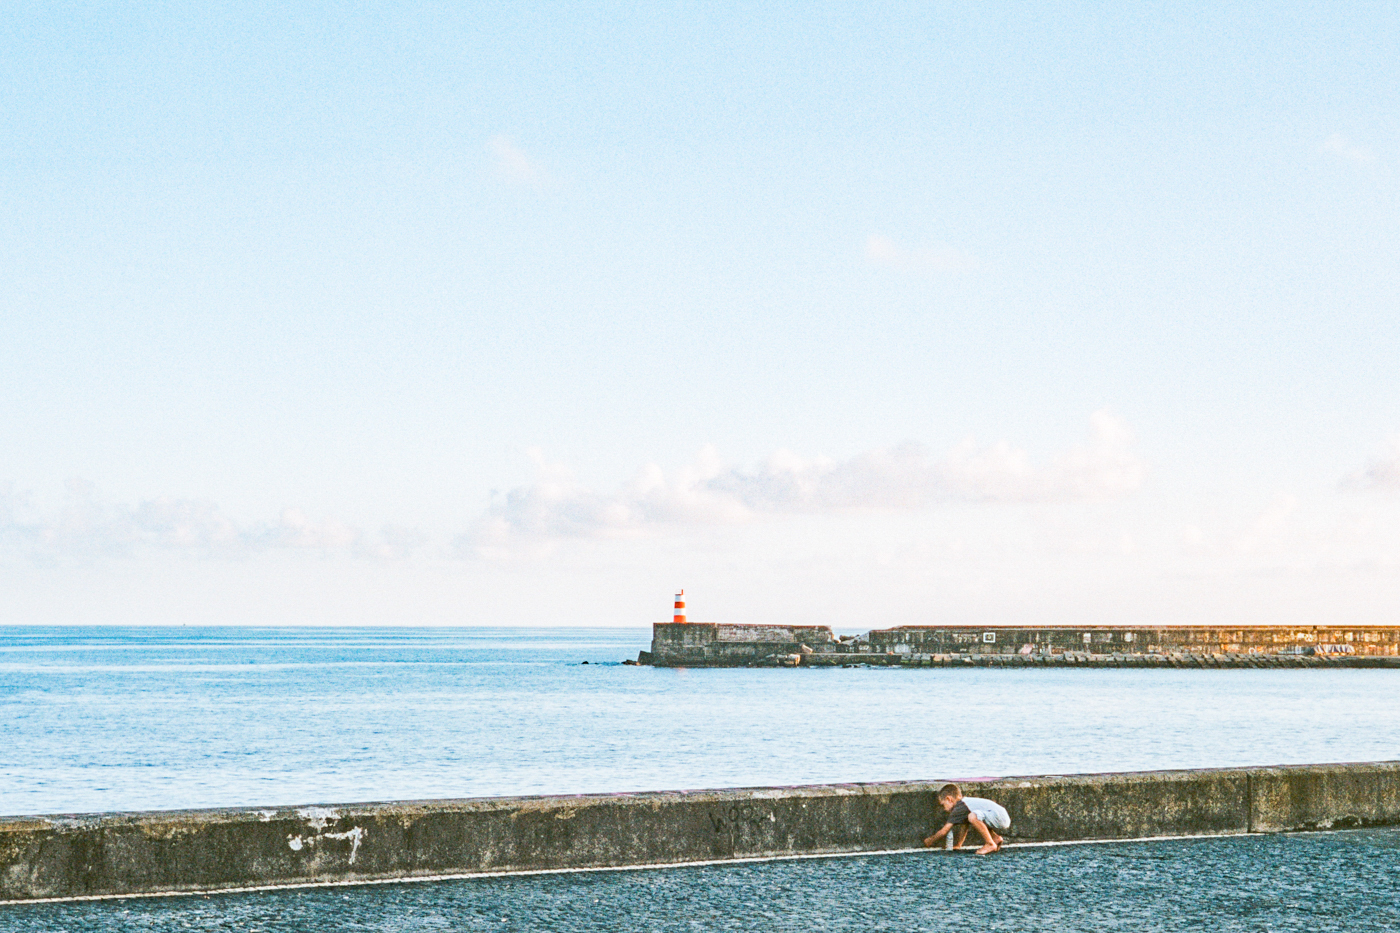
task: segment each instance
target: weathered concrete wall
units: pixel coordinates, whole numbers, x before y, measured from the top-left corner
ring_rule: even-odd
[[[1308,626],[1013,627],[1005,626],[907,626],[869,632],[857,638],[836,639],[826,626],[728,625],[693,623],[656,623],[650,652],[642,652],[639,662],[663,666],[814,666],[847,663],[949,663],[970,658],[982,664],[1000,658],[1028,663],[1072,663],[1081,658],[1091,666],[1142,659],[1147,666],[1174,666],[1188,659],[1214,659],[1211,666],[1244,667],[1302,659],[1352,666],[1382,665],[1400,657],[1400,626],[1354,627]]]
[[[1089,669],[1125,668],[1140,669],[1341,669],[1345,668],[1400,669],[1400,656],[1343,654],[1233,654],[1194,652],[1175,652],[1168,654],[1138,654],[1132,653],[1098,654],[1065,651],[1052,654],[993,654],[971,653],[943,654],[863,654],[815,653],[802,656],[794,666],[809,667],[864,666],[953,668],[1052,669],[1072,668]]]
[[[1175,652],[1237,654],[1307,651],[1322,654],[1388,656],[1400,654],[1400,626],[1316,626],[1040,626],[1036,627],[908,626],[871,632],[862,639],[872,651],[941,654],[964,652],[991,654],[1083,652],[1103,654]]]
[[[915,847],[936,822],[933,794],[942,781],[559,797],[497,798],[257,810],[242,809],[0,819],[0,901],[381,880],[493,872],[672,864],[741,858],[850,853]],[[1400,762],[1362,764],[1038,777],[961,782],[966,792],[1000,800],[1013,816],[1010,841],[1063,841],[1400,824]]]
[[[1273,832],[1304,829],[1326,829],[1389,824],[1397,822],[1396,809],[1400,802],[1400,761],[1360,766],[1342,764],[1313,766],[1306,768],[1287,767],[1252,769],[1249,773],[1251,792],[1251,829],[1257,832]]]
[[[646,662],[659,666],[741,666],[800,655],[805,650],[826,650],[836,644],[832,631],[826,626],[739,625],[700,623],[658,623],[653,626],[652,647]]]

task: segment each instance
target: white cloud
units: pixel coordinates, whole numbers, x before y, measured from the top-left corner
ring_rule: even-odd
[[[111,506],[98,501],[90,484],[70,480],[68,501],[60,508],[44,511],[14,496],[5,496],[0,511],[0,544],[40,559],[92,559],[127,555],[143,547],[195,550],[228,553],[245,549],[245,533],[213,504],[202,500],[159,498],[145,501],[134,507]]]
[[[383,525],[376,539],[365,535],[357,541],[357,555],[380,560],[400,560],[409,557],[430,541],[428,535],[418,529],[406,526]]]
[[[208,500],[161,497],[130,505],[100,502],[91,484],[70,480],[68,500],[59,508],[43,509],[14,494],[0,494],[0,550],[46,562],[89,561],[104,558],[129,557],[153,551],[178,551],[216,557],[239,557],[275,549],[339,552],[362,557],[389,559],[405,556],[425,541],[422,535],[410,529],[387,527],[375,536],[333,519],[311,520],[299,509],[286,509],[275,523],[241,525]]]
[[[1146,465],[1132,450],[1132,434],[1120,418],[1102,410],[1091,417],[1089,441],[1038,467],[1026,452],[1003,442],[984,448],[969,439],[939,459],[915,442],[873,450],[842,461],[820,458],[807,459],[782,449],[753,470],[725,466],[712,447],[703,448],[692,463],[670,474],[655,464],[646,464],[626,486],[611,495],[597,492],[577,483],[565,466],[548,463],[534,451],[540,475],[534,483],[510,491],[458,545],[488,558],[517,552],[522,545],[530,553],[542,553],[551,539],[578,537],[627,537],[643,535],[664,526],[737,524],[765,515],[825,513],[863,509],[912,510],[948,502],[1044,502],[1112,498],[1135,491],[1145,479]]]
[[[260,534],[261,540],[269,545],[299,549],[326,550],[347,549],[357,544],[360,538],[360,531],[335,520],[312,521],[300,509],[290,508],[283,511],[277,523]]]
[[[1370,165],[1376,162],[1377,158],[1373,150],[1363,145],[1354,144],[1344,136],[1340,134],[1331,134],[1320,146],[1321,151],[1338,157],[1358,165]]]
[[[876,265],[907,271],[962,272],[975,268],[978,263],[973,255],[965,251],[947,247],[905,248],[886,236],[872,235],[865,242],[865,253],[867,260]]]
[[[488,142],[488,148],[493,156],[496,170],[507,181],[514,184],[540,187],[550,183],[550,176],[537,161],[520,148],[506,135],[495,135]]]
[[[1374,459],[1364,468],[1344,478],[1341,484],[1344,489],[1360,491],[1400,492],[1400,439],[1395,439],[1387,452]]]

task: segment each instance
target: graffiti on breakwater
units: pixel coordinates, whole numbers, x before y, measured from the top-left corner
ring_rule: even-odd
[[[733,851],[744,838],[755,835],[767,824],[776,823],[776,816],[771,809],[748,803],[736,803],[728,807],[709,811],[708,815],[717,840],[729,851]]]

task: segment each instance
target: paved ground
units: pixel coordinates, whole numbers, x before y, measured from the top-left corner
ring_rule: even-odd
[[[833,859],[639,872],[615,872],[297,891],[278,893],[0,908],[0,931],[89,933],[207,930],[319,933],[323,931],[917,931],[1269,931],[1391,931],[1400,929],[1400,829],[1316,834],[1009,850],[991,857],[937,854]]]

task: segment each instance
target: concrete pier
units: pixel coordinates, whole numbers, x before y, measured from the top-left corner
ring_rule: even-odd
[[[640,663],[669,667],[780,666],[807,667],[861,664],[884,666],[946,666],[956,664],[986,666],[1289,667],[1400,667],[1400,626],[1037,626],[904,626],[837,638],[827,626],[679,623],[655,623],[651,649],[638,657]]]
[[[760,664],[776,665],[817,652],[834,655],[843,651],[844,647],[827,626],[742,625],[674,622],[654,624],[652,650],[641,654],[639,662],[661,666],[750,666]]]
[[[940,781],[594,795],[471,799],[322,806],[0,818],[0,903],[391,881],[539,871],[664,866],[747,859],[795,857],[911,849],[940,821],[933,798]],[[1400,824],[1400,762],[959,780],[967,793],[999,800],[1013,815],[1008,842],[1069,842],[1210,834],[1237,834]]]

